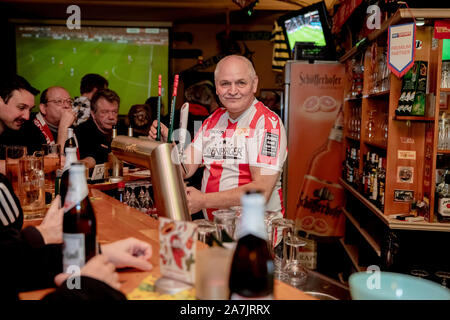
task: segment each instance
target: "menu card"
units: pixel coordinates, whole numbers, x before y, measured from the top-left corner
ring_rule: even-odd
[[[197,226],[195,223],[182,221],[176,221],[163,217],[159,217],[159,230],[160,250],[159,254],[160,262],[160,269],[163,276],[191,284],[195,284],[195,258],[197,234]]]

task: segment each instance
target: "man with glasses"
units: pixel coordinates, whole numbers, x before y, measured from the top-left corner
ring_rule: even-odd
[[[27,138],[26,144],[29,153],[33,153],[34,151],[41,150],[43,144],[59,144],[63,147],[65,142],[67,139],[68,128],[72,125],[76,118],[76,114],[72,110],[72,100],[69,93],[65,88],[57,86],[46,88],[42,93],[40,99],[40,111],[33,120],[26,123],[23,128],[24,133]]]
[[[113,126],[117,125],[120,101],[120,99],[116,92],[109,89],[101,89],[96,92],[92,98],[91,103],[91,117],[75,129],[75,132],[78,140],[80,156],[89,168],[93,167],[97,164],[102,164],[108,161],[108,155],[111,151],[112,131]]]

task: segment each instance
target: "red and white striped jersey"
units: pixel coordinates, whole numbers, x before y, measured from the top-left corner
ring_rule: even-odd
[[[218,109],[208,118],[204,122],[193,141],[196,163],[203,163],[205,167],[202,183],[202,192],[209,193],[229,190],[252,182],[250,166],[262,168],[262,175],[265,169],[271,169],[266,174],[273,174],[273,169],[281,173],[284,162],[287,156],[287,145],[285,128],[280,118],[262,103],[255,99],[251,107],[235,120],[231,119],[225,108]],[[280,173],[279,177],[267,206],[267,210],[284,212]],[[203,211],[206,218],[212,220],[212,212],[218,209],[209,208]]]

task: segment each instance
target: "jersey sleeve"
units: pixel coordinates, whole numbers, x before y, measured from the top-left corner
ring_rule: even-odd
[[[283,124],[280,118],[275,114],[270,114],[266,113],[259,118],[255,127],[249,140],[248,149],[249,165],[278,171],[282,171],[283,166],[287,156],[287,145],[286,132]]]

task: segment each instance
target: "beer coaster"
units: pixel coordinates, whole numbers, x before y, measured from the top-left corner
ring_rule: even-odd
[[[163,294],[156,292],[155,287],[155,283],[157,279],[154,275],[150,275],[144,279],[137,288],[127,295],[127,300],[195,300],[195,290],[192,286],[190,289],[184,290],[180,292],[172,294]]]

